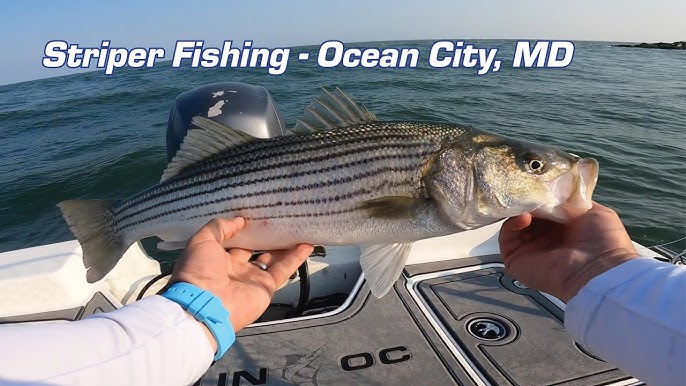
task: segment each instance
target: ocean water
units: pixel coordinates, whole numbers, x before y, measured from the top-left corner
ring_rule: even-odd
[[[165,132],[170,107],[178,94],[211,82],[240,81],[264,86],[271,92],[290,128],[320,87],[340,87],[362,102],[382,120],[423,120],[459,123],[514,137],[550,144],[583,156],[594,156],[602,165],[595,199],[618,210],[633,239],[649,247],[683,237],[686,233],[686,52],[611,47],[605,42],[577,42],[573,63],[566,69],[510,69],[514,41],[471,41],[477,46],[500,47],[504,66],[499,73],[477,76],[473,69],[435,69],[426,65],[431,41],[365,43],[359,47],[415,47],[421,49],[420,67],[413,69],[318,68],[315,63],[292,62],[283,76],[268,75],[266,69],[173,69],[164,62],[151,69],[121,69],[110,77],[99,71],[0,86],[0,252],[73,239],[56,206],[59,201],[74,198],[124,199],[156,183],[166,165]],[[686,250],[685,240],[671,245],[673,250]],[[314,59],[317,46],[297,51],[309,50]]]

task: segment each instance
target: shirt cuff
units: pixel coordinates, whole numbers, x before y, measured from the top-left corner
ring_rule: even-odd
[[[632,281],[635,277],[644,273],[649,269],[663,265],[663,263],[652,258],[637,258],[625,262],[593,278],[585,285],[580,290],[566,305],[564,320],[565,328],[574,340],[583,346],[588,347],[585,337],[585,333],[594,316],[597,309],[605,299],[606,294],[616,288],[628,282]]]
[[[185,338],[184,350],[198,363],[198,367],[207,369],[212,363],[214,355],[211,345],[199,321],[187,314],[183,308],[178,304],[160,295],[152,295],[130,304],[121,310],[131,307],[143,310],[161,321],[164,329],[171,328],[175,328],[179,334]]]

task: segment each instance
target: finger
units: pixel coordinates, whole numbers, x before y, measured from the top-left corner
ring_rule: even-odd
[[[518,240],[518,233],[522,230],[526,228],[531,225],[532,221],[532,217],[530,213],[525,213],[518,216],[512,217],[506,220],[503,224],[500,231],[499,238],[499,242],[504,243],[510,242],[514,240]]]
[[[589,210],[594,211],[600,211],[607,212],[612,214],[616,214],[616,211],[613,209],[609,207],[603,205],[597,202],[593,201],[593,204],[591,209]]]
[[[213,219],[200,229],[190,240],[194,243],[208,241],[215,241],[221,245],[240,231],[244,227],[245,223],[243,218],[238,217],[238,218],[227,219],[219,218]]]
[[[506,220],[508,231],[519,231],[523,229],[528,227],[532,222],[533,218],[531,213],[525,213],[518,216],[513,217],[507,220]]]
[[[594,210],[605,211],[610,210],[610,208],[599,203],[595,201],[593,201],[592,204],[592,206],[590,210]]]
[[[283,284],[298,268],[310,255],[313,251],[313,246],[309,244],[301,244],[292,249],[268,252],[260,256],[258,260],[268,266],[268,273],[272,276],[277,288]]]
[[[621,223],[621,219],[619,218],[619,214],[613,209],[609,207],[605,206],[594,201],[592,208],[585,215],[590,217],[587,218],[595,219],[597,221],[610,221],[617,222]]]
[[[235,261],[238,262],[245,262],[249,260],[253,253],[253,252],[254,251],[240,248],[232,248],[227,251],[230,258]]]

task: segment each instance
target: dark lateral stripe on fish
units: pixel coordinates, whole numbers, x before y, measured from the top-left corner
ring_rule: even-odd
[[[272,138],[266,141],[258,140],[247,143],[243,146],[233,149],[230,153],[216,156],[204,161],[202,172],[213,172],[229,167],[238,167],[253,163],[256,160],[261,160],[259,153],[267,153],[271,156],[277,157],[300,154],[305,151],[314,151],[327,148],[327,145],[322,145],[322,140],[335,139],[337,148],[349,145],[357,145],[364,141],[370,141],[385,142],[396,139],[401,140],[414,137],[419,139],[427,137],[416,131],[393,129],[380,129],[378,130],[367,130],[363,132],[341,133],[326,132],[308,136],[285,136]],[[188,173],[194,170],[189,169],[178,176],[189,177],[194,175]]]
[[[120,219],[116,222],[120,225],[119,229],[122,230],[158,218],[171,214],[178,213],[190,209],[215,204],[226,201],[287,192],[316,189],[325,186],[333,186],[352,181],[361,178],[367,178],[376,176],[391,171],[398,171],[405,172],[415,170],[416,165],[410,165],[403,168],[387,167],[340,179],[329,181],[325,183],[321,182],[314,183],[302,186],[288,187],[263,191],[244,193],[244,194],[222,197],[212,200],[168,210],[164,212],[153,215],[137,221],[125,223]],[[352,194],[346,193],[344,198],[353,198]],[[166,203],[172,203],[179,200],[173,200]],[[156,206],[162,206],[162,204]]]
[[[303,213],[288,214],[273,216],[251,217],[244,217],[245,220],[251,221],[268,220],[288,218],[318,217],[323,217],[332,216],[355,212],[356,211],[362,209],[362,206],[357,206],[352,208],[318,213],[309,212]]]
[[[318,182],[300,186],[286,187],[264,191],[251,192],[233,196],[223,197],[213,200],[172,209],[135,221],[129,223],[123,224],[121,219],[117,222],[119,226],[118,229],[122,231],[128,228],[156,219],[172,214],[182,212],[193,208],[197,208],[231,200],[261,196],[273,194],[316,189],[325,186],[333,186],[359,179],[376,176],[384,173],[393,171],[406,172],[418,169],[415,165],[409,165],[403,168],[391,167],[380,168],[356,175],[324,182]],[[349,192],[343,195],[346,199],[354,198],[353,194]],[[179,199],[167,202],[172,203]],[[212,191],[222,190],[217,188]]]
[[[396,149],[415,150],[408,154],[400,153],[388,155],[371,157],[351,162],[330,166],[323,168],[306,170],[294,173],[278,175],[243,181],[239,181],[221,185],[210,190],[194,191],[159,202],[153,201],[157,198],[168,195],[167,192],[156,192],[148,196],[138,198],[135,203],[128,206],[131,210],[136,207],[134,213],[123,213],[125,209],[117,210],[113,214],[123,214],[118,220],[123,221],[153,207],[185,199],[200,193],[204,194],[213,193],[220,190],[276,180],[314,174],[330,172],[353,167],[376,161],[396,159],[401,160],[422,157],[430,152],[420,152],[416,147],[423,148],[427,145],[409,144],[399,144],[392,147]],[[222,175],[196,181],[192,186],[178,187],[172,190],[180,193],[189,190],[194,187],[208,185],[226,179],[241,176],[235,174]],[[329,154],[280,164],[282,166],[296,166],[302,164],[315,164],[320,161],[327,160],[339,156],[344,156],[349,153],[343,153],[336,155]],[[376,145],[366,148],[365,152],[374,152],[388,147],[388,145]],[[251,173],[265,171],[274,167],[267,168],[259,167],[249,172]],[[137,204],[143,204],[139,208]]]
[[[206,217],[212,217],[223,214],[248,210],[272,208],[286,206],[316,205],[329,203],[330,202],[337,202],[360,195],[373,193],[373,192],[388,186],[393,187],[398,187],[404,185],[408,185],[407,182],[401,182],[389,183],[388,181],[384,181],[380,184],[366,188],[362,188],[355,191],[344,194],[329,197],[306,200],[301,200],[293,202],[286,202],[278,201],[274,203],[228,208],[224,210],[209,212],[204,214],[200,214],[189,217],[191,219]],[[199,207],[201,205],[195,205],[189,208]]]
[[[231,154],[214,158],[213,166],[203,170],[203,172],[213,172],[229,167],[242,166],[253,162],[261,157],[254,155],[258,152],[266,152],[275,157],[297,154],[311,150],[317,150],[328,147],[320,143],[324,139],[336,138],[336,146],[340,147],[352,144],[358,144],[362,141],[374,140],[384,142],[393,139],[403,139],[408,138],[427,139],[422,131],[429,131],[437,135],[442,134],[434,128],[430,130],[411,129],[402,129],[384,124],[363,125],[358,131],[341,132],[337,131],[322,132],[309,136],[289,136],[277,137],[269,141],[255,141],[245,146],[233,150]],[[443,131],[452,129],[447,127],[441,130]]]
[[[135,212],[131,213],[125,213],[117,220],[122,221],[141,212],[154,207],[187,198],[199,193],[211,193],[228,188],[232,188],[287,178],[303,176],[309,174],[316,174],[326,172],[333,172],[345,168],[349,168],[376,161],[395,159],[401,160],[421,156],[423,152],[413,152],[410,154],[404,154],[400,153],[391,155],[371,157],[353,162],[335,165],[317,169],[312,169],[285,175],[282,174],[249,180],[244,180],[219,186],[210,190],[199,191],[191,191],[184,195],[180,195],[161,202],[154,202],[155,198],[162,197],[167,195],[160,192],[153,196],[149,196],[144,200],[138,200],[144,205],[137,207]],[[208,185],[230,177],[214,177],[202,181],[196,185],[201,186]],[[283,163],[283,165],[294,166],[301,164],[302,162]],[[320,159],[309,158],[306,164],[315,163]],[[183,189],[175,189],[179,193],[188,191],[190,187]],[[250,173],[264,171],[260,168]],[[408,149],[416,146],[408,145]],[[121,211],[114,213],[116,214],[123,213]]]
[[[413,153],[409,154],[396,154],[371,157],[343,164],[338,164],[323,168],[307,170],[289,174],[265,177],[244,181],[233,182],[221,185],[208,190],[196,191],[192,191],[185,195],[173,196],[164,201],[158,202],[153,202],[149,207],[135,208],[133,213],[125,213],[116,220],[121,223],[130,218],[136,216],[145,211],[153,207],[157,207],[186,199],[199,194],[211,194],[226,189],[254,185],[260,183],[292,178],[313,174],[317,174],[331,172],[347,168],[351,168],[365,164],[383,160],[390,160],[394,159],[398,160],[409,159],[420,157],[428,153]],[[348,177],[346,180],[338,181],[324,181],[320,183],[329,186],[334,186],[344,182],[350,182],[354,179],[359,178],[365,178],[371,176],[368,172]],[[230,199],[241,198],[239,197],[227,197],[218,199],[222,201]],[[209,204],[219,202],[216,200],[205,202]],[[393,171],[391,167],[388,171]]]
[[[212,183],[224,178],[230,178],[245,174],[247,169],[251,172],[258,172],[272,169],[276,166],[294,166],[304,162],[317,162],[340,156],[362,151],[372,151],[390,147],[404,149],[419,146],[426,146],[431,144],[426,139],[418,137],[416,132],[409,136],[416,137],[417,143],[407,143],[407,136],[401,137],[394,135],[388,135],[372,137],[357,137],[352,140],[337,142],[335,151],[315,157],[304,152],[308,150],[322,150],[327,149],[317,140],[311,141],[317,146],[310,148],[288,148],[287,151],[270,153],[267,161],[263,154],[257,154],[258,149],[253,149],[247,146],[251,157],[244,157],[238,162],[233,163],[221,161],[211,168],[198,167],[185,172],[173,179],[168,184],[164,184],[142,193],[138,197],[124,203],[112,212],[116,215],[142,202],[152,200],[167,193],[194,187],[207,183]],[[280,162],[279,157],[289,155],[302,155],[302,157],[286,163]],[[383,144],[371,146],[363,142],[369,140],[384,140]],[[262,162],[274,160],[275,161],[262,164],[252,170],[248,168],[257,161]],[[196,179],[200,176],[215,173],[220,172],[217,176],[206,179]],[[229,160],[236,160],[241,155],[231,153]],[[345,148],[344,145],[353,145],[352,148]],[[399,142],[390,142],[395,138]],[[283,145],[274,149],[283,149]],[[228,169],[230,173],[224,174]]]

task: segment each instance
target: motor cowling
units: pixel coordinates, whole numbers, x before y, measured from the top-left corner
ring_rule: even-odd
[[[274,100],[266,88],[239,82],[223,82],[205,85],[178,95],[172,106],[169,117],[166,136],[168,160],[172,159],[178,150],[188,130],[192,128],[191,121],[193,117],[198,115],[209,118],[235,129],[240,130],[259,138],[267,138],[285,134],[286,130],[280,113]]]

